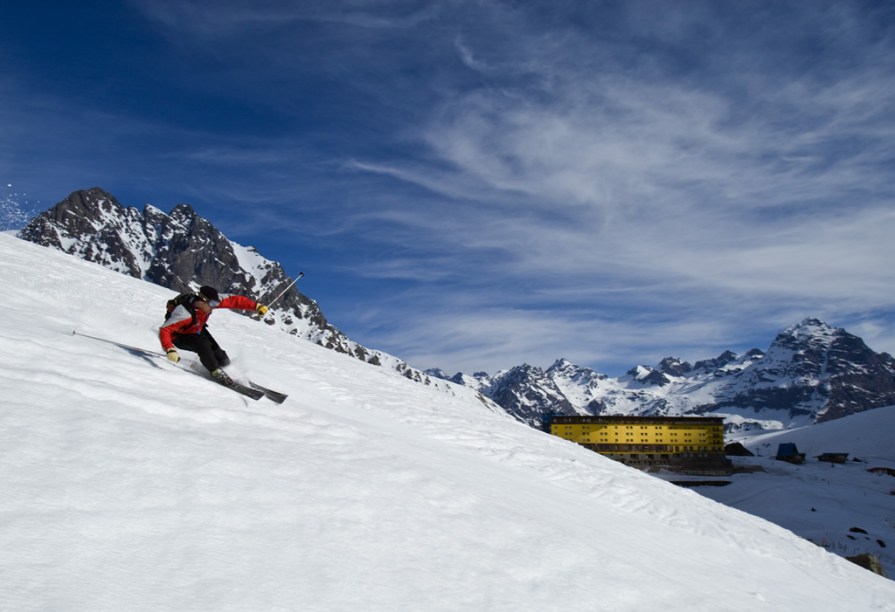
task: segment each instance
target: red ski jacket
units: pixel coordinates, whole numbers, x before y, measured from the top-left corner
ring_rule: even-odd
[[[165,351],[174,347],[173,338],[176,335],[201,333],[211,313],[206,314],[199,308],[195,308],[195,323],[193,323],[193,314],[186,306],[181,304],[176,307],[160,329],[159,338],[162,346]],[[220,303],[213,309],[230,309],[255,310],[258,303],[247,297],[235,295],[222,296]]]

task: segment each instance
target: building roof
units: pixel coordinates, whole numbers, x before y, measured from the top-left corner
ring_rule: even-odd
[[[693,424],[716,425],[723,425],[723,417],[687,416],[666,416],[662,417],[654,416],[642,417],[638,416],[605,415],[601,416],[552,416],[550,423],[555,424],[620,424],[624,423],[641,424],[667,424],[672,423],[693,425]]]

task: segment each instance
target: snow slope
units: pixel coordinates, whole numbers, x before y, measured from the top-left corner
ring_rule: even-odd
[[[895,450],[891,438],[895,425],[895,406],[871,410],[817,425],[757,436],[745,440],[745,445],[758,456],[747,458],[735,458],[735,463],[760,467],[762,471],[751,474],[736,474],[730,486],[699,488],[702,495],[767,519],[844,556],[870,552],[879,558],[888,577],[895,577],[895,479],[883,470],[895,470]],[[804,464],[794,465],[774,459],[780,442],[792,442],[807,456]],[[820,462],[817,457],[826,452],[849,453],[848,461],[842,465]]]
[[[884,470],[895,470],[895,450],[891,437],[895,424],[895,405],[871,410],[812,426],[743,438],[743,442],[757,456],[732,458],[735,464],[761,470],[753,473],[738,473],[729,478],[730,484],[723,487],[707,486],[694,489],[707,497],[769,520],[842,556],[851,556],[868,552],[879,558],[888,577],[895,577],[895,479]],[[806,456],[805,463],[797,465],[775,460],[778,444],[792,441]],[[848,452],[848,461],[842,465],[820,462],[816,457],[827,452]],[[665,478],[680,480],[680,476],[664,475]]]
[[[0,333],[0,610],[285,610],[326,611],[511,610],[828,611],[895,610],[895,583],[862,569],[774,525],[613,462],[577,446],[539,432],[487,407],[472,390],[457,386],[427,387],[225,311],[212,317],[212,330],[242,371],[258,381],[291,394],[285,405],[254,402],[161,360],[138,355],[113,345],[71,335],[74,330],[156,350],[155,330],[168,291],[2,233],[0,279],[6,291]]]

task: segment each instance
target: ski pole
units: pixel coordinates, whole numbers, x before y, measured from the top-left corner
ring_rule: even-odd
[[[269,309],[291,288],[297,283],[299,279],[303,277],[304,273],[303,272],[299,272],[298,276],[278,295],[267,305],[268,309]],[[266,318],[263,316],[259,316],[257,320],[261,321]]]
[[[298,280],[302,278],[304,274],[303,272],[299,272],[298,276],[275,298],[267,305],[269,309],[275,303],[291,288],[298,282]]]

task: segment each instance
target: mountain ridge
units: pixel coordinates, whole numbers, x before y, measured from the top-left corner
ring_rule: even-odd
[[[431,384],[430,377],[397,357],[364,346],[352,340],[328,321],[317,303],[300,292],[280,264],[264,257],[253,247],[241,245],[229,239],[209,221],[201,216],[188,204],[177,204],[168,215],[152,204],[145,205],[142,211],[122,205],[113,195],[98,187],[75,191],[54,206],[32,218],[18,234],[20,238],[62,251],[121,273],[168,288],[175,292],[194,291],[201,285],[211,285],[223,292],[250,295],[264,304],[286,291],[265,318],[266,322],[284,331],[374,365],[389,367],[416,381]]]
[[[491,376],[482,372],[469,376],[460,373],[447,377],[443,371],[428,371],[433,375],[476,388],[502,406],[511,414],[535,427],[549,414],[574,415],[710,415],[727,417],[727,429],[780,429],[827,421],[895,403],[895,360],[887,353],[875,353],[860,338],[817,319],[809,317],[779,333],[766,351],[754,348],[741,355],[728,350],[715,357],[690,363],[675,357],[666,357],[654,366],[637,365],[615,379],[560,358],[545,370],[526,363]]]

